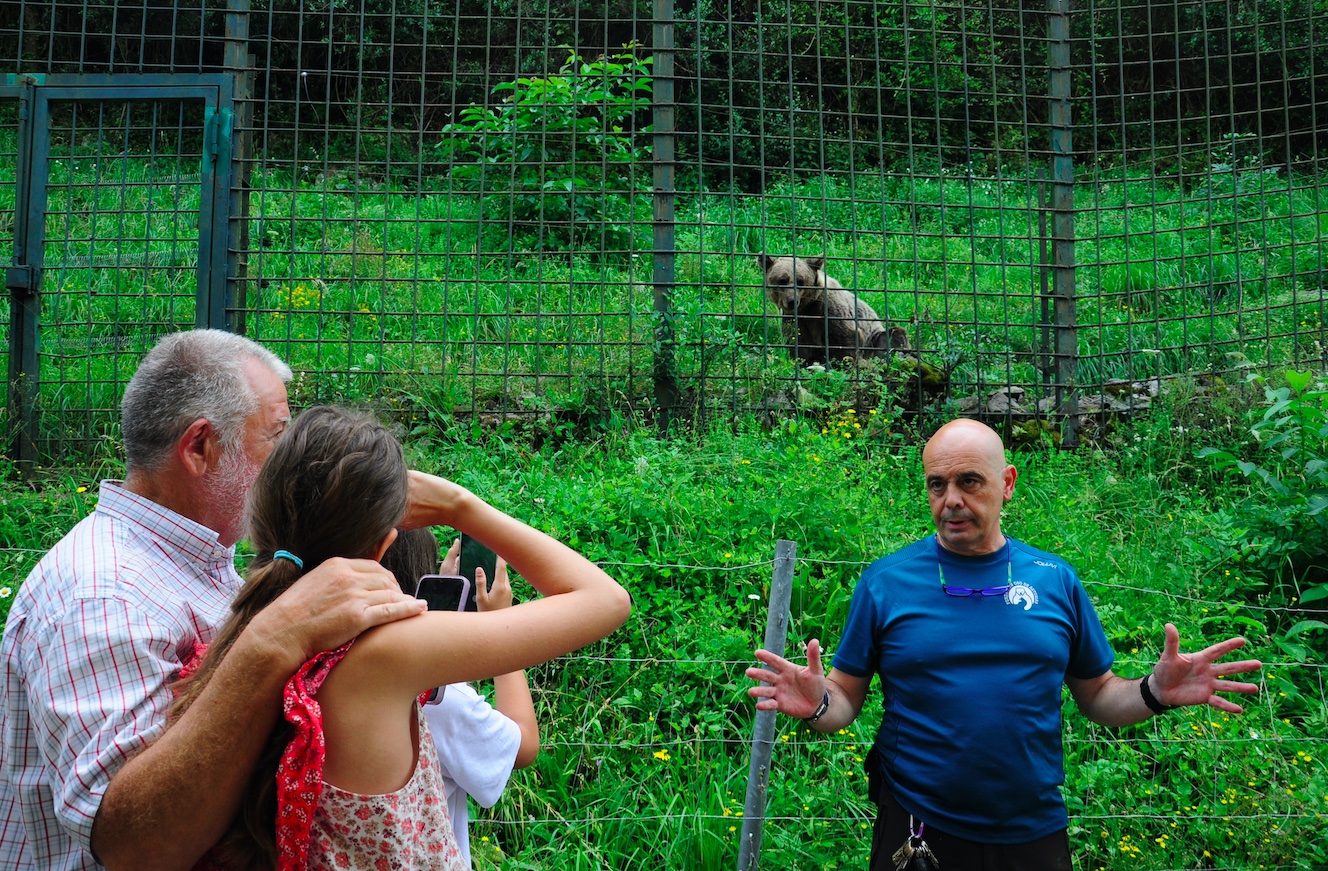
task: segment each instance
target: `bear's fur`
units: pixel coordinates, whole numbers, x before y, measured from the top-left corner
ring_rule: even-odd
[[[764,274],[764,285],[768,298],[781,312],[785,340],[791,347],[791,353],[807,365],[817,364],[828,365],[846,358],[857,360],[909,349],[908,337],[902,327],[886,327],[871,307],[825,272],[825,257],[770,257],[762,253],[759,258]]]

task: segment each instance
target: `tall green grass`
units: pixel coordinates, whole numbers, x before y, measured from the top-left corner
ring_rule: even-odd
[[[598,646],[531,671],[545,749],[533,768],[517,774],[503,801],[473,825],[479,868],[560,869],[734,868],[753,714],[743,670],[763,636],[775,541],[783,537],[798,543],[789,647],[815,636],[834,649],[854,583],[866,562],[930,532],[917,449],[894,438],[899,430],[870,419],[860,427],[846,409],[821,426],[720,425],[687,441],[663,441],[633,429],[537,448],[521,439],[417,437],[411,441],[411,463],[453,477],[499,506],[583,550],[628,586],[637,605],[629,624]],[[1090,725],[1066,698],[1063,718],[1072,845],[1080,869],[1322,868],[1327,861],[1322,834],[1328,809],[1328,702],[1323,681],[1328,647],[1311,634],[1297,653],[1278,643],[1294,613],[1261,607],[1257,584],[1213,537],[1213,515],[1245,494],[1192,457],[1213,435],[1190,428],[1201,408],[1165,408],[1118,437],[1119,448],[1073,454],[1016,452],[1020,481],[1006,518],[1007,532],[1070,559],[1084,579],[1117,654],[1117,673],[1138,676],[1160,655],[1163,622],[1177,623],[1187,652],[1239,632],[1249,639],[1248,655],[1265,660],[1262,693],[1240,717],[1191,708],[1120,731]],[[870,838],[861,764],[879,718],[880,696],[873,690],[862,719],[846,734],[820,737],[785,719],[778,722],[762,865],[790,869],[860,867]],[[6,483],[0,543],[15,588],[28,565],[92,504],[93,492],[76,492],[113,468],[61,471],[35,492]]]

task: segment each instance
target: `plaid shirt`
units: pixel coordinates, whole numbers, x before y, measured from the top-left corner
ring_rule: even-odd
[[[0,712],[0,868],[52,871],[99,868],[89,848],[93,821],[109,782],[126,761],[162,734],[173,681],[196,642],[209,643],[242,583],[234,568],[234,548],[220,547],[216,532],[109,482],[103,482],[96,510],[65,536],[33,569],[15,597],[0,646],[4,699]]]

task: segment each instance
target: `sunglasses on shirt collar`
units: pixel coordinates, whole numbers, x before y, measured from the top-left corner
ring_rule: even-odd
[[[938,574],[943,592],[946,596],[966,598],[971,597],[990,597],[1003,596],[1008,592],[1012,585],[1011,545],[1007,536],[1006,544],[1007,556],[1007,583],[999,586],[975,588],[948,586],[945,582],[943,568],[941,563],[940,544],[936,542],[938,565]]]

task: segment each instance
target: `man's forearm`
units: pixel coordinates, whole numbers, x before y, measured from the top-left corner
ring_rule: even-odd
[[[281,692],[289,673],[277,657],[244,643],[243,637],[221,663],[210,682],[187,712],[150,747],[130,761],[111,781],[95,818],[91,838],[93,852],[108,869],[188,869],[225,833],[237,810],[242,793],[260,753],[281,713]]]
[[[1090,681],[1077,687],[1074,681],[1068,681],[1075,696],[1076,703],[1087,718],[1106,727],[1122,727],[1142,722],[1154,716],[1142,699],[1138,679],[1125,679],[1110,674],[1100,682]]]

